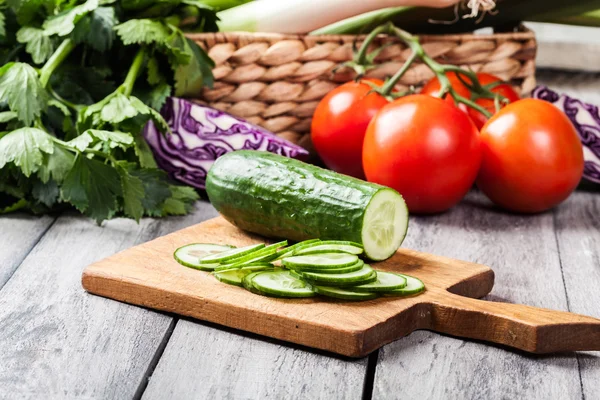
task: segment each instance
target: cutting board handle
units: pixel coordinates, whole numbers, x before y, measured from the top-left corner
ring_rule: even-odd
[[[600,320],[594,318],[566,312],[550,310],[522,305],[484,301],[460,296],[446,292],[438,294],[432,304],[432,330],[454,336],[481,340],[505,345],[533,353],[541,354],[559,352],[600,350]]]

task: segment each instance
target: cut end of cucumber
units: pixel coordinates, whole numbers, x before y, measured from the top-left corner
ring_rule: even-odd
[[[369,258],[375,261],[385,260],[393,255],[401,245],[406,235],[408,227],[408,209],[401,195],[391,189],[382,189],[373,196],[365,212],[363,224],[363,228],[361,234],[365,255]]]

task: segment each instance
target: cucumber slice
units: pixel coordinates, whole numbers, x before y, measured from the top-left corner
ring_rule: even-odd
[[[306,245],[316,243],[321,241],[318,239],[310,239],[308,240],[302,241],[293,245],[280,250],[277,252],[277,256],[274,260],[278,260],[287,256],[290,256],[297,249],[306,246]]]
[[[203,257],[199,260],[199,264],[229,263],[228,262],[238,258],[252,253],[265,247],[264,243],[246,246],[240,248],[236,248],[217,254],[213,254]]]
[[[278,249],[282,247],[287,245],[287,240],[272,244],[256,251],[240,257],[236,258],[216,269],[217,270],[236,268],[262,262],[268,262],[273,260]]]
[[[352,286],[365,284],[374,281],[376,278],[376,272],[368,265],[364,265],[360,270],[348,273],[340,274],[319,273],[313,272],[302,272],[301,276],[308,281],[317,285],[321,284],[333,286]]]
[[[255,294],[263,295],[264,294],[257,289],[256,289],[252,282],[252,279],[257,275],[263,272],[264,271],[256,271],[258,272],[253,272],[249,274],[242,278],[242,286],[247,290]]]
[[[206,256],[216,254],[221,254],[234,248],[233,246],[201,243],[195,243],[179,247],[174,253],[174,257],[176,261],[185,266],[193,268],[204,269],[200,267],[199,259]]]
[[[329,297],[346,300],[350,300],[357,301],[374,299],[378,297],[378,293],[355,292],[351,290],[337,287],[323,286],[313,286],[312,289],[317,293]]]
[[[349,266],[354,264],[358,261],[358,257],[356,255],[340,253],[325,253],[317,255],[307,255],[287,257],[282,259],[283,265],[292,268],[303,269],[303,267],[308,267],[313,269],[320,268],[326,269],[329,268],[339,268]]]
[[[353,272],[362,269],[364,265],[364,261],[359,259],[356,263],[348,267],[336,268],[327,269],[319,268],[304,267],[296,271],[300,272],[314,272],[330,274],[343,274]],[[294,267],[290,269],[295,270]]]
[[[325,253],[345,253],[358,255],[363,253],[363,249],[362,245],[354,242],[344,241],[338,241],[333,240],[329,241],[323,241],[316,243],[309,244],[304,246],[300,247],[294,251],[294,255],[314,254]]]
[[[354,286],[352,289],[356,291],[365,292],[387,292],[403,288],[407,285],[407,281],[405,277],[399,274],[392,273],[381,271],[376,271],[377,278],[374,282],[367,284],[363,284],[358,286]]]
[[[385,189],[377,192],[370,201],[365,211],[361,236],[365,254],[369,258],[376,261],[384,260],[390,257],[395,253],[402,243],[406,235],[408,227],[408,209],[401,195],[395,191],[390,189]]]
[[[216,279],[222,282],[238,286],[243,287],[242,281],[244,277],[254,272],[260,271],[273,270],[273,265],[260,265],[258,266],[252,266],[240,268],[231,269],[217,272],[212,272]]]
[[[417,278],[411,276],[400,274],[405,278],[407,283],[404,288],[398,289],[384,293],[385,295],[394,296],[405,296],[417,294],[425,290],[425,286],[423,282]]]
[[[268,295],[280,297],[297,298],[314,297],[316,294],[305,281],[294,276],[289,271],[279,270],[280,271],[260,272],[258,273],[251,278],[251,282],[257,290]]]

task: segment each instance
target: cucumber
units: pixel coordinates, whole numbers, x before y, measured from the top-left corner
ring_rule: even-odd
[[[356,255],[340,253],[322,253],[324,254],[312,255],[306,255],[287,257],[282,259],[282,264],[291,269],[329,269],[345,267],[353,265],[358,261],[358,257]]]
[[[331,274],[342,274],[357,271],[363,268],[364,263],[365,262],[359,259],[356,263],[350,266],[338,268],[333,268],[329,269],[305,267],[299,269],[293,268],[289,268],[298,272],[315,272]]]
[[[213,274],[217,280],[229,284],[243,287],[242,281],[244,277],[254,272],[260,271],[273,270],[273,266],[265,265],[261,265],[259,266],[252,266],[240,268],[225,270],[217,272],[213,272]]]
[[[297,248],[293,253],[293,255],[300,255],[311,254],[328,253],[335,252],[353,254],[358,255],[363,253],[363,249],[361,245],[357,243],[345,241],[335,241],[324,241],[313,243]]]
[[[329,297],[340,299],[358,301],[368,300],[377,298],[378,294],[375,293],[357,292],[352,291],[351,288],[344,288],[325,286],[312,286],[312,289],[318,294]]]
[[[278,297],[297,298],[314,297],[316,294],[305,281],[294,276],[289,271],[283,270],[277,270],[279,271],[259,272],[250,279],[251,282],[255,289],[265,294]]]
[[[392,189],[346,176],[292,159],[266,152],[241,150],[228,153],[218,158],[207,175],[206,189],[210,202],[228,221],[242,229],[268,237],[283,238],[298,241],[315,238],[326,240],[342,240],[356,242],[364,247],[365,255],[372,260],[383,260],[392,256],[404,240],[408,226],[408,211],[402,196]]]
[[[404,288],[407,284],[407,281],[405,277],[399,274],[392,273],[381,271],[376,271],[377,278],[374,282],[353,287],[353,290],[363,292],[387,292]]]
[[[255,276],[259,274],[264,271],[256,271],[258,272],[253,272],[249,274],[242,278],[242,286],[247,290],[255,294],[263,295],[264,294],[254,287],[252,280]]]
[[[199,264],[208,264],[221,263],[221,264],[230,262],[239,258],[250,254],[265,247],[264,243],[246,246],[239,248],[235,248],[227,251],[215,254],[208,255],[203,257],[199,260]]]
[[[348,273],[342,274],[314,273],[316,272],[302,272],[298,274],[303,278],[313,284],[319,285],[320,284],[334,286],[352,286],[361,285],[375,281],[378,278],[375,272],[369,265],[365,265],[360,270]]]
[[[233,246],[201,243],[195,243],[179,247],[174,253],[174,257],[176,261],[185,266],[198,269],[206,269],[211,270],[211,267],[202,267],[199,261],[200,258],[215,254],[221,254],[234,248]]]
[[[417,294],[425,290],[425,286],[422,281],[417,278],[411,276],[400,274],[405,278],[407,283],[405,287],[400,289],[392,290],[394,291],[385,292],[385,295],[394,296],[404,296]]]
[[[322,242],[318,239],[309,239],[311,240],[306,240],[287,247],[279,250],[277,252],[277,257],[274,259],[277,260],[292,255],[295,250],[297,249],[313,243]]]
[[[218,270],[234,268],[238,268],[249,265],[258,263],[262,263],[272,261],[276,257],[276,253],[278,249],[282,247],[287,245],[287,241],[281,241],[262,248],[258,250],[254,251],[243,256],[238,257],[219,267],[215,269]]]

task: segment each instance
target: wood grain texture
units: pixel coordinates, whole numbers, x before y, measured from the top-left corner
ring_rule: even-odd
[[[10,215],[4,216],[0,219],[0,290],[10,278],[21,263],[34,246],[55,220],[55,218],[50,216],[39,217],[18,213]]]
[[[567,291],[569,310],[575,312],[581,312],[594,316],[600,317],[600,293],[599,289],[600,281],[600,194],[597,190],[595,193],[577,192],[563,205],[556,210],[555,214],[556,232],[565,286]],[[577,355],[579,361],[584,399],[592,399],[597,397],[600,392],[600,353],[589,353]]]
[[[83,272],[83,286],[90,292],[122,301],[192,317],[255,333],[352,357],[360,357],[417,329],[431,329],[463,337],[492,341],[531,352],[544,353],[571,350],[600,350],[600,319],[523,306],[497,304],[463,299],[447,291],[466,296],[481,297],[489,292],[493,284],[493,273],[487,266],[401,249],[391,258],[375,265],[379,269],[406,273],[422,279],[427,289],[424,294],[406,298],[381,298],[364,302],[341,302],[321,298],[286,300],[257,296],[241,288],[223,284],[207,273],[180,266],[171,256],[178,247],[195,242],[225,243],[240,246],[265,240],[240,230],[219,217],[128,250],[93,264]]]
[[[550,398],[581,399],[581,389],[575,356],[557,356],[535,357],[480,343],[468,342],[427,332],[416,332],[405,339],[386,346],[380,350],[375,377],[373,398],[440,399],[454,398],[467,399],[494,399],[517,398],[546,399]],[[493,210],[481,194],[471,193],[465,201],[455,209],[441,216],[412,218],[406,245],[420,250],[489,264],[496,272],[496,283],[491,295],[486,298],[491,300],[516,302],[566,311],[567,305],[554,233],[552,213],[533,216],[516,216]],[[435,382],[435,384],[408,385],[404,382]]]
[[[179,320],[171,338],[143,396],[143,400],[185,399],[361,399],[363,390],[367,363],[366,358],[354,361],[346,360],[274,343],[222,330],[187,320]]]
[[[110,398],[119,399],[132,398],[138,387],[145,379],[146,370],[169,329],[173,318],[152,311],[88,295],[81,287],[81,270],[89,263],[134,245],[202,220],[216,213],[208,204],[200,204],[196,213],[186,218],[174,218],[158,221],[147,219],[137,225],[134,221],[113,220],[100,227],[87,218],[69,215],[60,218],[32,251],[0,293],[0,399],[21,398],[87,398],[91,399]]]

